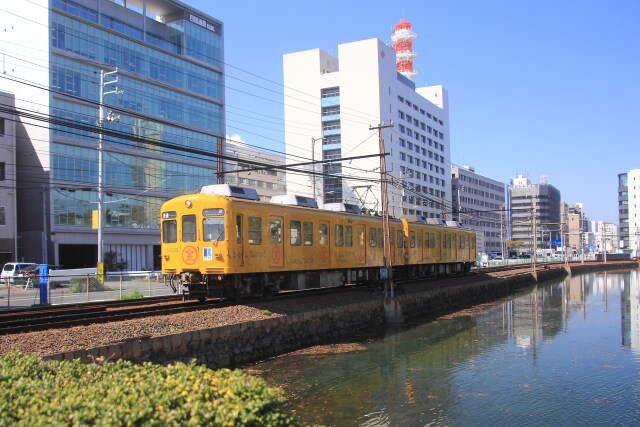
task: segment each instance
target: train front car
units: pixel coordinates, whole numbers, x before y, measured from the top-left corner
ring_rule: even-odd
[[[225,278],[233,267],[229,260],[231,251],[229,238],[232,234],[229,219],[229,198],[205,194],[194,194],[177,197],[167,202],[161,207],[161,244],[162,272],[171,278],[171,285],[176,292],[181,285],[186,296],[202,299],[208,296],[224,296]]]

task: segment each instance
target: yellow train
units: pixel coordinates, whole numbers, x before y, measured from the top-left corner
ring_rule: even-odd
[[[283,289],[300,289],[379,281],[384,271],[382,218],[351,213],[320,210],[316,208],[259,202],[255,190],[223,185],[204,186],[201,193],[179,196],[164,203],[161,209],[161,243],[162,273],[171,277],[172,287],[182,286],[185,294],[198,298],[228,296],[268,295]],[[475,231],[467,229],[392,218],[390,222],[390,240],[394,278],[418,278],[467,271],[475,261],[476,253]],[[312,206],[315,202],[308,198],[292,196],[299,204]]]

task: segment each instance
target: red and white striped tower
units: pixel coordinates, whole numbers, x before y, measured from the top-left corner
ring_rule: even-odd
[[[411,31],[412,25],[403,18],[392,29],[392,34],[391,38],[393,42],[392,46],[396,54],[397,71],[409,79],[413,79],[419,75],[417,71],[413,69],[413,61],[417,56],[412,47],[412,41],[416,39],[417,35]]]

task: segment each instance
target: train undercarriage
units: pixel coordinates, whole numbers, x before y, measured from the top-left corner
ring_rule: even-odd
[[[209,298],[237,298],[263,296],[271,296],[282,290],[300,290],[313,288],[332,287],[342,286],[348,284],[364,284],[379,285],[385,278],[384,269],[378,267],[362,268],[259,273],[239,274],[202,274],[198,272],[184,272],[170,277],[170,285],[176,293],[181,292],[187,298],[202,299]],[[469,262],[397,266],[393,267],[393,280],[423,279],[445,275],[459,274],[468,272],[473,264]]]

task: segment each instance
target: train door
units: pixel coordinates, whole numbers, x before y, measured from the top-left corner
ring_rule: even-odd
[[[182,262],[186,270],[193,269],[198,269],[199,246],[197,240],[197,223],[195,214],[190,214],[188,215],[182,215],[180,223],[180,240],[182,244],[182,248],[181,252]]]
[[[234,252],[236,259],[236,266],[240,267],[244,266],[244,249],[243,226],[243,215],[236,215],[235,220],[236,249]]]
[[[330,261],[330,237],[329,233],[330,227],[328,221],[319,221],[318,228],[319,258],[319,263],[322,265],[328,265]]]
[[[278,216],[270,216],[269,227],[270,238],[269,251],[267,254],[270,260],[270,266],[275,267],[281,267],[284,265],[283,238],[283,218]]]
[[[364,225],[357,225],[356,229],[357,253],[357,258],[358,264],[362,265],[366,263],[366,229]]]

